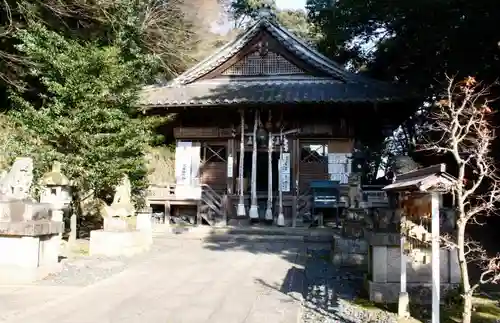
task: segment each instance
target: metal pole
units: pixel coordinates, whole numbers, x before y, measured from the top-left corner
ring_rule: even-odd
[[[440,323],[440,240],[440,225],[439,212],[440,196],[438,192],[433,192],[431,196],[431,206],[432,214],[431,212],[432,220],[431,226],[432,248],[432,263],[431,261],[432,269],[432,323]]]
[[[240,152],[239,161],[239,188],[240,192],[239,197],[239,201],[237,207],[237,217],[246,217],[246,212],[244,202],[244,185],[243,181],[244,177],[243,175],[244,169],[244,158],[245,150],[244,143],[245,129],[244,125],[245,123],[243,110],[240,110],[241,128]]]

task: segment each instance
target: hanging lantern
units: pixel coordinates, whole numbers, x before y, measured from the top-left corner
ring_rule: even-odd
[[[257,130],[256,138],[257,140],[258,145],[262,147],[267,147],[268,143],[268,133],[264,128],[260,127]]]

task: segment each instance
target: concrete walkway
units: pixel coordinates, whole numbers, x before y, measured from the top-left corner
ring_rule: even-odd
[[[210,244],[194,240],[172,239],[156,239],[156,251],[144,260],[114,276],[86,287],[39,286],[17,287],[0,287],[0,322],[47,323],[105,323],[109,322],[132,323],[217,323],[263,323],[267,322],[297,323],[300,313],[300,295],[303,282],[303,271],[305,244],[301,242],[241,242],[237,244],[220,242]]]

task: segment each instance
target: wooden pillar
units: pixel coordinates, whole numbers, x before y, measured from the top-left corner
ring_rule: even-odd
[[[301,195],[300,194],[300,184],[299,180],[300,170],[300,161],[301,155],[300,140],[296,137],[293,141],[292,165],[293,165],[293,182],[294,194],[297,196]]]
[[[202,202],[200,201],[198,201],[197,206],[196,220],[196,224],[197,226],[201,226],[202,224],[202,217],[201,212]]]
[[[236,160],[235,155],[236,157],[235,140],[233,139],[229,139],[227,145],[227,194],[230,195],[234,194],[234,184],[235,172]]]
[[[223,220],[222,220],[224,225],[228,225],[228,217],[231,210],[230,205],[231,207],[230,200],[227,194],[224,194],[221,201],[221,205]]]
[[[166,224],[170,225],[171,211],[171,209],[170,202],[166,201],[168,202],[165,202],[165,216],[164,220]]]
[[[300,144],[298,138],[294,138],[292,143],[292,147],[291,162],[292,168],[291,181],[293,193],[292,208],[292,227],[295,227],[296,225],[298,213],[298,199],[300,190],[299,181],[299,177],[300,151]]]
[[[398,316],[401,318],[409,318],[409,296],[407,292],[407,264],[408,258],[405,251],[406,237],[406,233],[404,229],[404,224],[406,221],[406,216],[405,212],[401,212],[400,223],[400,290],[398,302]],[[399,197],[402,202],[401,194]],[[400,209],[403,205],[399,205]]]
[[[439,214],[440,196],[439,192],[432,192],[431,199],[431,210],[432,208],[431,218],[432,254],[431,269],[432,267],[432,323],[436,323],[440,322],[440,218]]]

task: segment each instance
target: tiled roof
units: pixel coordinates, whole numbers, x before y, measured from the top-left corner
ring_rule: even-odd
[[[146,87],[141,95],[140,104],[144,106],[165,106],[225,105],[244,103],[300,103],[339,102],[380,102],[401,99],[400,94],[388,84],[367,78],[363,76],[346,71],[342,66],[334,62],[318,52],[271,19],[262,18],[233,41],[227,44],[214,54],[196,65],[169,83]],[[308,76],[295,78],[291,76],[247,78],[243,77],[233,78],[216,78],[209,81],[197,81],[200,77],[218,67],[236,54],[258,34],[264,28],[285,47],[299,58],[329,76],[318,78]]]
[[[254,81],[241,80],[237,81],[228,79],[224,82],[219,79],[215,81],[203,81],[185,85],[156,86],[150,87],[143,92],[142,104],[146,106],[188,106],[211,105],[229,105],[243,103],[315,103],[338,102],[384,102],[393,100],[396,93],[387,89],[367,84],[349,83],[326,79],[320,80],[315,79]]]

